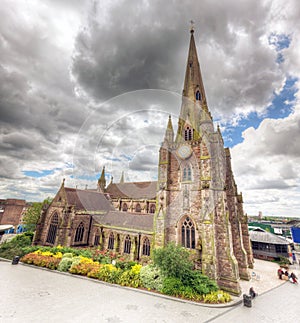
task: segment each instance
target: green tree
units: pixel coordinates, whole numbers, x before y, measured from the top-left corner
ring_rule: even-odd
[[[193,264],[191,260],[189,259],[190,255],[188,251],[182,247],[177,246],[173,243],[169,243],[165,248],[155,249],[153,255],[154,264],[161,270],[162,274],[166,277],[173,277],[181,279],[188,273],[192,270]]]
[[[42,202],[33,202],[31,206],[27,209],[23,218],[23,223],[25,224],[25,228],[29,231],[34,231],[36,228],[36,226],[40,217],[43,207],[50,204],[52,199],[50,199],[49,197]]]

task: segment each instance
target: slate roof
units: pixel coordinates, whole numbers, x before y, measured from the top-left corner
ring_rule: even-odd
[[[117,183],[110,183],[106,189],[106,191],[112,199],[113,198],[121,198],[144,199],[155,199],[156,197],[157,181],[149,181],[147,182],[139,182]]]
[[[153,224],[154,214],[144,214],[138,213],[138,214],[126,212],[114,211],[107,212],[109,213],[98,215],[93,215],[93,219],[101,225],[125,229],[130,229],[137,232],[140,231],[144,231],[153,232]]]
[[[75,205],[76,210],[95,211],[103,211],[107,212],[115,209],[110,202],[106,198],[103,193],[95,191],[85,190],[81,190],[73,188],[69,188],[65,187],[65,191],[68,205]]]
[[[287,241],[282,237],[280,237],[276,235],[266,231],[265,232],[257,231],[249,231],[250,239],[251,241],[267,243],[274,244],[285,245],[289,245],[289,242]]]

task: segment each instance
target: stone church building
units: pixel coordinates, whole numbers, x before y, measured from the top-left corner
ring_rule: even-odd
[[[177,134],[174,133],[171,117],[166,121],[167,125],[163,142],[160,148],[158,166],[158,181],[126,183],[122,177],[119,183],[106,184],[104,167],[98,182],[98,188],[94,190],[81,190],[65,187],[63,182],[53,201],[43,212],[37,227],[34,243],[39,245],[96,246],[114,251],[136,260],[150,256],[152,248],[162,247],[171,241],[190,249],[195,262],[195,266],[211,278],[216,280],[221,288],[235,294],[240,294],[239,279],[249,280],[248,268],[253,268],[253,259],[247,224],[247,218],[244,214],[242,195],[238,193],[231,167],[230,149],[224,147],[223,138],[218,127],[215,131],[212,117],[208,108],[192,27]]]

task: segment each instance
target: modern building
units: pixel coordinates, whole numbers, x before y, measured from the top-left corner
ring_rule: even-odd
[[[39,223],[34,243],[44,245],[95,246],[99,245],[103,248],[110,249],[135,259],[149,256],[152,249],[162,247],[171,242],[181,245],[191,251],[197,268],[217,282],[221,288],[235,294],[241,294],[239,279],[250,279],[248,268],[253,266],[253,258],[246,217],[243,211],[243,199],[237,188],[231,168],[231,158],[229,149],[225,148],[220,128],[215,129],[207,101],[195,44],[194,31],[192,27],[190,40],[177,134],[174,133],[171,117],[166,121],[167,125],[164,138],[159,152],[158,169],[158,182],[145,182],[125,183],[122,177],[120,183],[106,184],[104,167],[96,190],[79,190],[64,187],[64,182],[49,207],[45,209]]]
[[[252,245],[253,255],[256,258],[268,260],[278,260],[282,257],[289,258],[291,253],[291,249],[290,242],[283,237],[266,231],[260,228],[256,228],[249,231]]]

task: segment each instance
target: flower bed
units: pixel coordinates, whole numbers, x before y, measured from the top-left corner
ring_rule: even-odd
[[[136,288],[141,288],[156,292],[194,301],[208,303],[225,303],[231,301],[231,296],[223,291],[219,290],[215,282],[203,275],[198,271],[193,270],[185,264],[179,271],[179,263],[174,269],[175,275],[168,275],[168,268],[172,268],[165,263],[166,257],[163,257],[166,268],[152,264],[143,266],[131,261],[127,261],[113,253],[105,251],[98,251],[84,250],[83,255],[78,255],[79,251],[73,254],[71,248],[68,248],[64,254],[62,248],[57,247],[52,249],[48,248],[43,248],[27,254],[21,258],[22,262],[55,270],[57,270],[85,276],[107,282]],[[171,247],[173,254],[177,250]]]

